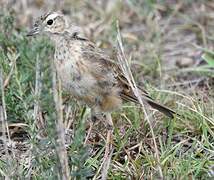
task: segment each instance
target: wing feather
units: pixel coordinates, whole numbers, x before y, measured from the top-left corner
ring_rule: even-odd
[[[137,103],[139,103],[127,80],[123,74],[122,71],[116,61],[112,60],[116,58],[112,58],[109,56],[107,56],[105,52],[99,48],[97,48],[94,44],[89,41],[84,41],[83,55],[85,60],[87,60],[90,67],[91,73],[97,79],[99,84],[100,82],[100,86],[104,92],[109,92],[110,88],[114,87],[118,87],[119,89],[119,95],[123,100],[127,101],[131,101]],[[141,92],[141,93],[143,100],[147,102],[150,106],[158,110],[166,115],[171,118],[174,116],[175,112],[167,107],[160,104],[154,101],[149,95],[146,90],[145,91],[142,87],[138,87]]]

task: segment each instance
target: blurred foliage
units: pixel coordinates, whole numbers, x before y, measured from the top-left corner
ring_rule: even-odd
[[[202,57],[207,63],[211,68],[214,68],[214,52],[209,53],[208,51],[208,53],[204,53],[202,56]]]

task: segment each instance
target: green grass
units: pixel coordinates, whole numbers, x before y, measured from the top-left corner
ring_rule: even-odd
[[[115,43],[116,30],[110,19],[120,19],[122,34],[124,33],[124,48],[132,58],[132,69],[137,80],[141,83],[142,75],[146,83],[146,88],[150,93],[152,97],[176,110],[181,116],[171,120],[155,111],[149,111],[154,115],[150,117],[159,153],[159,162],[155,154],[155,150],[150,128],[140,107],[131,103],[124,104],[123,108],[113,113],[113,118],[115,127],[113,144],[114,150],[107,178],[116,180],[125,179],[160,179],[159,165],[163,174],[164,179],[212,179],[214,175],[213,171],[214,163],[214,113],[213,74],[213,51],[204,46],[203,50],[207,54],[202,57],[207,61],[205,70],[205,65],[183,69],[175,69],[173,73],[165,71],[163,43],[165,36],[161,34],[161,27],[155,19],[155,13],[159,12],[157,8],[165,7],[164,1],[158,4],[154,1],[145,1],[146,5],[142,8],[132,1],[125,5],[118,4],[111,18],[101,11],[93,11],[89,5],[85,7],[93,20],[100,18],[105,19],[106,29],[100,32],[97,40],[100,46],[105,47]],[[47,38],[39,37],[30,39],[25,36],[27,31],[25,27],[17,28],[14,13],[4,9],[0,15],[0,67],[4,81],[9,77],[8,82],[4,89],[4,95],[1,90],[1,103],[5,99],[7,119],[10,129],[11,139],[15,146],[8,145],[9,155],[5,152],[0,139],[0,177],[9,177],[9,179],[58,179],[60,175],[60,166],[56,148],[57,144],[57,136],[55,124],[56,120],[56,113],[53,99],[52,84],[51,62],[54,48]],[[67,152],[72,179],[82,179],[91,178],[95,175],[99,177],[99,171],[104,153],[106,129],[101,122],[95,125],[88,144],[84,146],[84,141],[87,129],[89,111],[79,104],[74,99],[65,102],[63,111],[65,124],[70,122],[69,130],[72,141],[68,143]],[[152,31],[145,31],[142,36],[134,33],[126,32],[127,28],[143,22]],[[196,85],[166,86],[170,84],[176,84],[176,82],[191,81],[191,77],[204,77],[204,83]],[[37,62],[40,66],[39,81],[41,85],[39,96],[35,93]],[[35,120],[34,114],[36,101],[39,105],[41,114],[39,118],[45,125],[43,126]],[[123,19],[120,15],[128,10],[134,14],[133,23]],[[167,19],[173,14],[175,8],[173,6],[161,11]],[[17,128],[19,122],[27,125],[15,130],[10,126],[13,122]],[[207,31],[207,41],[214,38]],[[131,35],[138,38],[136,40],[130,39]],[[90,22],[87,16],[85,22]],[[166,74],[171,77],[166,79]],[[74,17],[75,21],[80,17]],[[84,24],[84,22],[80,20],[80,24]],[[158,89],[169,89],[167,91]],[[184,6],[184,11],[188,9]]]

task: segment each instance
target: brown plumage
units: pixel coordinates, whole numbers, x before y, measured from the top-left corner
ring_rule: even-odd
[[[118,65],[116,60],[111,58],[101,49],[95,46],[95,44],[85,38],[79,37],[75,26],[69,26],[66,20],[62,14],[53,12],[55,13],[50,13],[37,20],[34,27],[28,35],[34,35],[43,32],[49,35],[50,39],[55,43],[55,50],[54,61],[58,74],[61,79],[63,88],[77,99],[77,100],[82,101],[88,105],[95,113],[108,113],[113,111],[121,106],[123,101],[130,101],[138,103],[138,101],[130,87],[128,82]],[[139,89],[142,95],[142,99],[152,107],[172,118],[175,113],[174,111],[154,101],[145,90],[140,87]]]
[[[116,59],[108,57],[104,51],[103,51],[90,41],[85,38],[79,37],[77,28],[73,25],[69,26],[64,16],[59,13],[48,13],[37,20],[33,28],[28,35],[30,36],[41,33],[47,34],[54,43],[55,45],[54,63],[59,77],[64,90],[69,93],[78,100],[83,102],[91,108],[92,115],[91,117],[92,121],[99,119],[105,120],[108,128],[106,139],[105,153],[103,161],[103,168],[105,173],[109,163],[110,162],[112,149],[111,141],[113,132],[113,123],[111,117],[111,112],[121,107],[123,101],[130,101],[138,103],[138,101],[133,92],[127,80],[123,74],[122,71],[117,63]],[[175,113],[174,111],[156,102],[150,97],[146,91],[139,87],[143,100],[149,104],[152,107],[160,111],[171,118],[172,118]],[[85,143],[88,139],[92,128],[92,122],[86,136]],[[102,179],[106,179],[107,174],[102,172]]]

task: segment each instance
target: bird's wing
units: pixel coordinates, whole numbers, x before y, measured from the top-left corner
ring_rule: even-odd
[[[118,86],[121,90],[121,97],[125,100],[133,101],[134,102],[138,102],[138,101],[133,92],[118,63],[115,59],[117,58],[115,57],[111,57],[106,54],[102,49],[96,47],[93,43],[89,41],[85,41],[84,44],[85,48],[83,48],[83,55],[85,60],[89,61],[89,63],[91,67],[91,73],[100,80],[103,81],[107,80],[108,81],[112,82],[112,85]],[[151,99],[146,91],[141,87],[138,88],[141,90],[141,95]]]
[[[137,103],[139,103],[138,99],[135,95],[127,80],[119,66],[117,61],[113,60],[117,58],[112,58],[109,56],[99,48],[97,48],[94,44],[89,41],[84,41],[83,55],[85,60],[89,61],[91,73],[97,78],[99,83],[102,84],[102,82],[105,86],[104,90],[107,91],[109,90],[108,87],[116,86],[120,89],[119,94],[123,100],[127,101],[131,101]],[[137,87],[140,91],[142,99],[147,102],[150,106],[158,110],[166,115],[171,118],[174,116],[175,112],[167,107],[160,104],[154,101],[149,95],[146,90],[145,90],[141,87]]]
[[[109,87],[115,86],[117,83],[117,81],[115,77],[115,73],[113,67],[114,67],[114,63],[101,49],[96,47],[92,42],[88,41],[84,41],[83,43],[82,54],[84,60],[89,68],[90,74],[95,77],[102,88],[102,84],[108,88]]]

